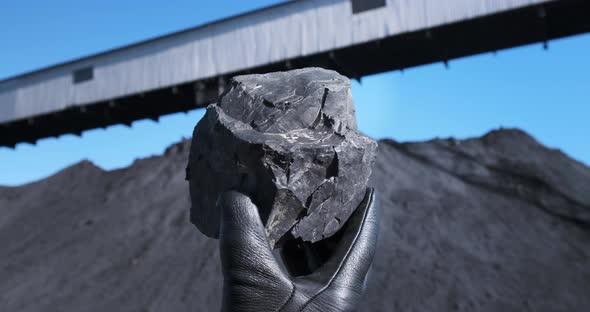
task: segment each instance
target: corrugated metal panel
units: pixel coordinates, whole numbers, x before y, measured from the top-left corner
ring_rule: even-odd
[[[16,114],[15,115],[16,95],[16,90],[7,90],[9,91],[0,92],[0,123],[12,120]]]
[[[0,82],[0,122],[15,120],[59,110],[72,106],[97,102],[233,72],[249,68],[331,50],[399,34],[428,28],[552,0],[389,0],[386,7],[352,15],[350,0],[307,0],[290,2],[272,9],[254,13],[163,38],[159,40],[86,59],[48,70],[6,81]],[[85,66],[94,66],[94,79],[77,84],[72,83],[72,71]]]

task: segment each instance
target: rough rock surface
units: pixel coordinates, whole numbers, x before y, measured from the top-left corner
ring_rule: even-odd
[[[188,168],[192,201],[191,220],[205,235],[218,238],[219,214],[215,202],[221,192],[236,189],[246,191],[258,206],[272,245],[284,237],[300,238],[305,241],[316,242],[333,234],[340,228],[356,208],[364,196],[376,152],[377,142],[357,132],[349,79],[333,71],[317,68],[306,68],[284,72],[234,77],[218,104],[208,107],[206,115],[195,127]]]
[[[519,130],[494,131],[481,138],[466,140],[436,140],[419,143],[381,142],[371,182],[378,190],[382,206],[379,247],[364,302],[359,310],[370,312],[409,311],[542,311],[590,311],[590,220],[590,168],[569,158],[561,152],[545,148]],[[79,163],[41,181],[19,187],[0,187],[0,311],[36,312],[41,311],[179,311],[219,311],[221,284],[217,242],[200,234],[188,220],[189,197],[184,173],[189,145],[188,141],[168,149],[165,155],[136,161],[130,168],[106,172],[88,162]]]

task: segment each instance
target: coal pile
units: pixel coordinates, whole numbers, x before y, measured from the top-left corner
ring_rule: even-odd
[[[467,140],[436,140],[418,143],[402,143],[386,140],[380,142],[371,182],[378,190],[383,209],[379,247],[362,311],[590,311],[590,169],[560,152],[542,146],[519,130],[498,130],[479,138]],[[221,291],[217,241],[201,234],[190,224],[188,184],[184,181],[189,144],[185,141],[169,148],[164,155],[136,161],[130,168],[106,172],[88,162],[82,162],[41,181],[15,188],[0,187],[0,311],[218,311]]]

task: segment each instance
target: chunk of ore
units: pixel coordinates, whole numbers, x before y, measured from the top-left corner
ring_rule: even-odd
[[[216,206],[217,197],[224,191],[239,190],[248,194],[257,206],[271,245],[277,248],[284,240],[298,238],[313,243],[328,237],[338,231],[363,199],[376,153],[377,144],[373,139],[358,133],[349,79],[334,71],[317,68],[307,68],[282,72],[234,77],[217,104],[210,105],[205,115],[194,130],[187,171],[189,180],[192,205],[191,220],[204,235],[219,238],[220,209]]]

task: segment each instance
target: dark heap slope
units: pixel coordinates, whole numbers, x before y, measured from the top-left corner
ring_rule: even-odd
[[[482,138],[460,141],[453,139],[403,144],[381,140],[372,182],[378,190],[383,210],[379,246],[363,311],[590,311],[590,169],[558,151],[547,149],[519,130],[493,131]],[[39,182],[15,188],[0,188],[0,311],[218,311],[221,287],[216,241],[202,236],[188,221],[189,196],[184,170],[189,143],[183,142],[168,149],[164,155],[136,161],[130,168],[106,172],[87,162],[80,163]]]

